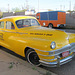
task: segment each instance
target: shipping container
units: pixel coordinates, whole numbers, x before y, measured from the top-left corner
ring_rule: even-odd
[[[52,27],[64,27],[66,23],[66,13],[63,11],[50,11],[46,12],[38,12],[36,15],[37,20],[38,19],[41,25],[41,26]]]

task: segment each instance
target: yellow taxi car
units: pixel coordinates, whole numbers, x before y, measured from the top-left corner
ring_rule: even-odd
[[[11,16],[13,17],[8,17],[0,19],[0,45],[8,49],[9,49],[14,52],[26,58],[29,63],[37,66],[41,65],[41,64],[45,66],[52,67],[58,66],[64,64],[68,62],[72,59],[74,55],[73,53],[75,49],[75,35],[73,34],[68,34],[62,31],[53,29],[50,29],[43,27],[42,28],[36,18],[28,16]]]

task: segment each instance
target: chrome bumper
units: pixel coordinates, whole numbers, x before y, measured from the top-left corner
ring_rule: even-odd
[[[70,43],[72,44],[69,44],[59,49],[51,51],[47,51],[39,50],[37,48],[37,50],[45,53],[49,53],[49,55],[44,55],[46,54],[42,55],[44,54],[38,54],[38,55],[46,57],[49,57],[54,56],[56,58],[52,59],[45,59],[39,58],[42,59],[38,61],[42,64],[42,65],[50,67],[54,67],[58,66],[59,68],[59,66],[64,64],[70,61],[71,61],[75,54],[75,43]],[[72,55],[64,58],[60,60],[61,56],[59,55],[62,54],[64,52],[65,52],[68,51],[71,53],[69,54],[74,53]],[[57,60],[58,61],[51,62],[49,61],[53,61],[53,60]],[[48,61],[50,62],[46,62],[44,61]]]
[[[74,56],[74,54],[72,55],[67,57],[61,60],[59,59],[61,58],[57,57],[57,61],[53,62],[47,62],[40,60],[38,61],[43,65],[49,67],[60,67],[60,65],[66,64],[66,63],[71,61]]]
[[[65,27],[67,25],[65,24],[58,24],[57,27]]]

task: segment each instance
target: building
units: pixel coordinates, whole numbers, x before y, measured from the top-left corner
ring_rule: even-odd
[[[75,28],[75,12],[66,12],[66,27],[71,28]]]

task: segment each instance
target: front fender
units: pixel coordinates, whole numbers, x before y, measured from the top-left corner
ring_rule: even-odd
[[[70,33],[68,34],[69,36],[69,43],[75,43],[75,34]]]

